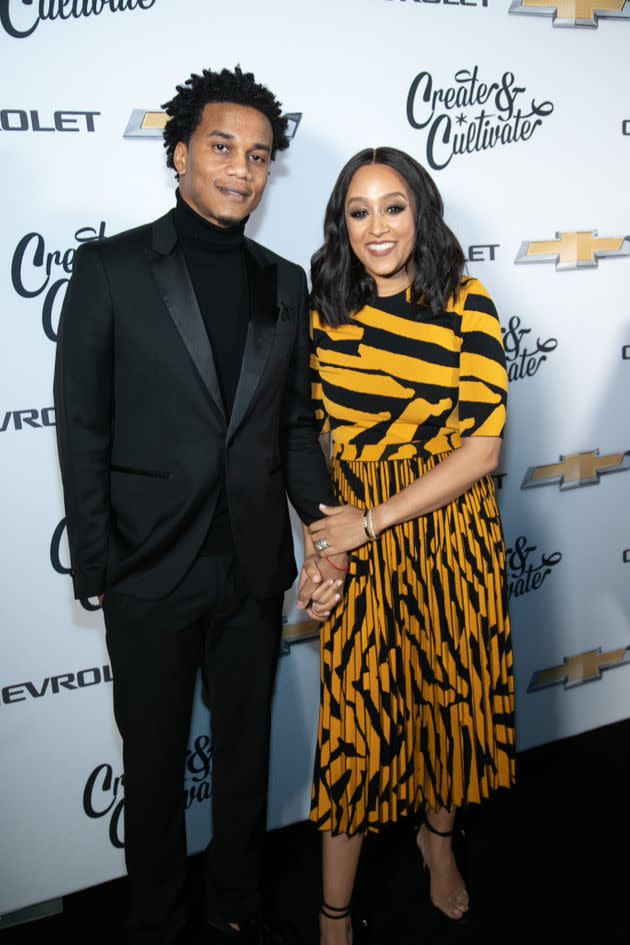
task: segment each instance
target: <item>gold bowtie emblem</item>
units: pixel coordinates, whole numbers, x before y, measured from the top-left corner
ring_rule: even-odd
[[[583,26],[596,28],[598,24],[598,18],[630,18],[630,0],[559,0],[555,2],[548,0],[513,0],[509,12],[513,14],[527,14],[552,16],[553,25],[561,27]]]
[[[555,262],[557,270],[598,267],[598,258],[612,256],[630,256],[630,239],[623,237],[597,238],[597,230],[587,231],[559,232],[554,240],[522,242],[515,263],[544,262]]]
[[[598,449],[586,452],[566,455],[560,457],[560,462],[538,466],[533,466],[528,469],[522,484],[522,489],[538,486],[559,484],[561,490],[598,483],[601,474],[624,471],[630,468],[630,453],[619,452],[600,456]]]
[[[564,684],[565,688],[569,688],[601,679],[603,670],[609,669],[630,662],[630,648],[623,648],[604,653],[599,648],[564,659],[561,664],[533,673],[527,692],[534,691],[556,685]]]
[[[153,137],[158,138],[162,137],[163,130],[168,120],[168,116],[164,111],[158,110],[133,109],[123,136],[127,138],[146,137]]]
[[[161,138],[169,117],[164,111],[158,110],[133,109],[123,136],[127,138],[140,138],[144,137]],[[287,119],[287,136],[290,140],[295,136],[303,113],[286,113],[283,117]]]

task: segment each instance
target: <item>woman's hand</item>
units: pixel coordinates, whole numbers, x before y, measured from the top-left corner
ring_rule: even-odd
[[[305,609],[309,617],[316,620],[325,620],[340,600],[343,593],[347,569],[347,561],[345,556],[340,556],[335,562],[336,568],[330,563],[320,559],[319,555],[313,554],[305,558],[302,568],[298,588],[298,598],[296,604],[298,609]]]
[[[308,528],[309,535],[322,559],[353,550],[362,545],[368,540],[363,524],[364,510],[348,505],[337,507],[329,507],[320,503],[319,507],[323,512],[325,517],[312,523]],[[316,543],[326,541],[323,547]]]
[[[329,579],[318,585],[312,596],[309,604],[305,612],[313,619],[320,622],[325,621],[341,599],[342,593],[342,581],[338,579]]]

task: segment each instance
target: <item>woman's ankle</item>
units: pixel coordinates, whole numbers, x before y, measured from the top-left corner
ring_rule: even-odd
[[[342,918],[329,918],[320,912],[320,945],[351,945],[352,941],[352,928],[351,919],[349,915]]]

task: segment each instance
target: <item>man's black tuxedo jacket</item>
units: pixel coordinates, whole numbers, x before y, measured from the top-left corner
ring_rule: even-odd
[[[155,222],[101,241],[84,244],[77,253],[60,320],[54,386],[58,440],[75,595],[84,599],[110,587],[146,599],[161,599],[175,587],[200,551],[211,523],[224,473],[236,553],[251,593],[260,598],[278,594],[290,586],[296,574],[286,493],[302,519],[307,523],[320,516],[318,502],[333,503],[326,466],[317,440],[308,381],[308,315],[306,282],[303,270],[250,240],[245,241],[250,300],[250,317],[240,377],[231,417],[226,420],[210,343],[175,230],[171,212]]]

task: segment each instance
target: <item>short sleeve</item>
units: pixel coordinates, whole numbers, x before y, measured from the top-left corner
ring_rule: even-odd
[[[322,331],[317,312],[312,311],[310,319],[310,361],[311,395],[318,433],[320,435],[327,433],[331,430],[330,419],[325,408],[319,361],[317,354],[317,335]]]
[[[459,391],[459,430],[461,436],[503,436],[506,416],[507,388],[507,370],[500,323],[494,304],[483,285],[477,279],[470,279],[462,288],[457,308],[461,316],[461,341]]]

